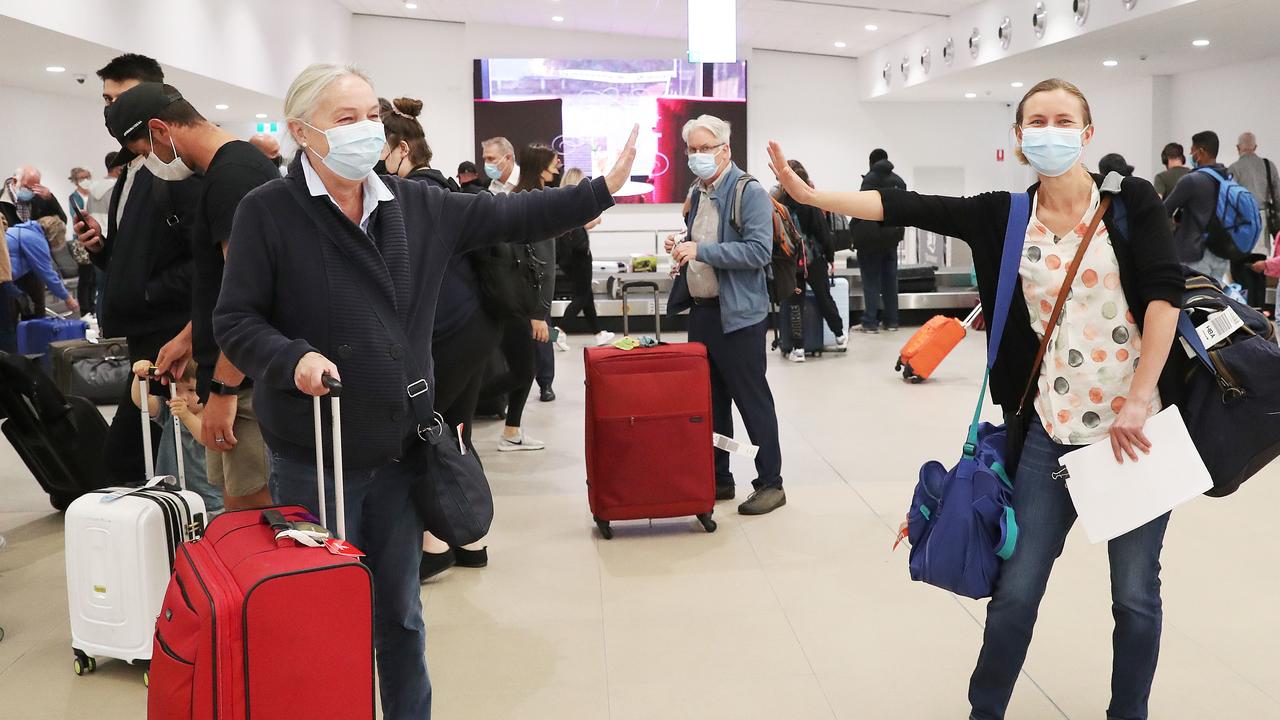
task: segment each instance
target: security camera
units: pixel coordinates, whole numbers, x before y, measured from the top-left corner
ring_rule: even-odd
[[[74,77],[75,81],[82,86],[86,81],[88,77],[84,74],[75,74]]]

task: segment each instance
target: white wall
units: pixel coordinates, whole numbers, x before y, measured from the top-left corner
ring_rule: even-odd
[[[1280,161],[1280,110],[1277,106],[1277,96],[1280,90],[1280,55],[1262,60],[1173,76],[1170,89],[1171,123],[1172,137],[1161,142],[1176,141],[1189,148],[1191,135],[1202,130],[1212,130],[1218,133],[1222,145],[1218,159],[1228,166],[1237,159],[1236,141],[1240,132],[1251,131],[1258,135],[1259,155]]]
[[[77,166],[89,169],[95,178],[104,177],[103,159],[106,153],[120,148],[104,130],[101,102],[58,94],[47,94],[14,87],[0,86],[0,139],[0,177],[8,177],[18,165],[33,165],[42,172],[42,183],[51,189],[66,212],[68,195],[73,191],[68,176],[71,168]]]
[[[1082,90],[1088,97],[1095,124],[1095,134],[1084,155],[1084,160],[1091,170],[1096,170],[1098,161],[1103,155],[1114,152],[1121,154],[1135,169],[1135,176],[1151,179],[1160,169],[1158,152],[1152,156],[1154,104],[1153,77],[1138,77],[1118,85],[1100,88],[1083,87]],[[1160,148],[1167,141],[1160,141]]]

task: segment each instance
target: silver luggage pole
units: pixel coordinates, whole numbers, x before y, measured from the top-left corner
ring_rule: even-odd
[[[342,383],[326,373],[322,378],[323,385],[330,390],[334,472],[335,490],[335,504],[337,535],[340,539],[346,539],[345,499],[345,485],[343,467],[342,434],[341,425],[341,403],[340,396],[343,388]],[[315,397],[317,444],[318,472],[321,508],[325,507],[323,480],[323,459],[320,429],[319,397]]]
[[[142,427],[144,464],[146,476],[143,483],[149,482],[155,475],[152,441],[151,436],[151,421],[149,409],[149,377],[138,378],[139,386],[140,412]]]
[[[317,478],[318,508],[321,525],[328,525],[325,484],[324,479],[324,465],[323,436],[321,418],[321,396],[313,396],[315,456],[316,458]]]
[[[183,428],[180,420],[177,415],[171,412],[171,419],[175,434],[175,442],[176,458],[179,488],[186,491],[185,470],[185,465],[183,447],[182,432]],[[171,377],[169,385],[171,400],[177,400],[177,392],[176,381]]]

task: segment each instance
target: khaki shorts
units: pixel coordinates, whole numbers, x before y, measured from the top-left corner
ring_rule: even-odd
[[[242,497],[254,494],[266,487],[268,479],[267,449],[252,407],[252,391],[244,390],[237,394],[237,411],[232,430],[237,443],[231,451],[223,452],[206,449],[206,463],[210,483],[223,489],[224,496]]]

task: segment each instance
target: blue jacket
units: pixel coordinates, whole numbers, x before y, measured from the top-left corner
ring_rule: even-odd
[[[47,239],[41,226],[37,221],[31,220],[14,226],[6,231],[5,236],[12,267],[12,278],[16,280],[34,271],[40,276],[53,294],[65,301],[69,296],[60,276],[53,263]]]
[[[697,259],[716,269],[720,292],[720,308],[723,331],[729,333],[755,325],[767,318],[769,310],[766,270],[771,261],[773,236],[773,206],[766,190],[758,181],[748,183],[744,190],[739,224],[742,228],[741,234],[731,227],[730,216],[737,182],[744,172],[732,163],[726,170],[724,179],[711,197],[720,211],[720,243],[699,246]],[[673,317],[693,304],[688,290],[686,266],[675,281],[668,301],[668,314]],[[696,216],[700,193],[694,193],[689,214],[686,219],[686,229],[691,232],[693,220]]]

